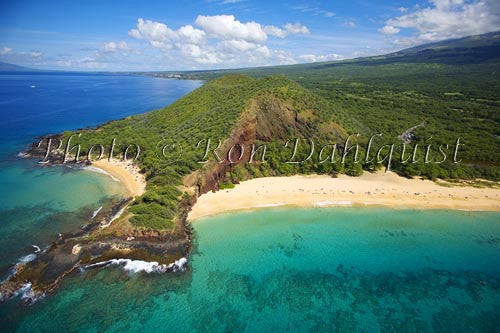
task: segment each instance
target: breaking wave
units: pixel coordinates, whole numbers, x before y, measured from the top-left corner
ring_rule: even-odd
[[[91,220],[93,220],[102,209],[103,207],[104,206],[100,206],[99,208],[94,211],[91,217]]]
[[[88,171],[99,173],[102,174],[104,174],[110,177],[115,181],[119,182],[119,180],[111,174],[106,171],[103,170],[99,168],[92,166],[85,166],[81,168]]]
[[[168,265],[164,264],[160,264],[157,262],[150,262],[141,260],[123,259],[113,259],[106,261],[88,265],[84,267],[86,269],[91,268],[95,268],[113,266],[120,266],[126,271],[137,273],[139,272],[154,273],[181,272],[185,270],[187,263],[187,259],[183,257]]]
[[[313,206],[316,207],[335,206],[350,206],[352,205],[352,201],[334,201],[326,200],[328,201],[323,201],[313,202]]]

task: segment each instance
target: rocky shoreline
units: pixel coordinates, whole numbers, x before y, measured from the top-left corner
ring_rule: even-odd
[[[124,264],[136,261],[142,264],[146,263],[160,267],[153,272],[164,273],[183,271],[187,265],[187,260],[191,251],[192,229],[187,220],[187,214],[196,200],[196,195],[186,202],[181,202],[181,209],[182,213],[177,222],[173,231],[169,232],[136,229],[130,234],[118,236],[101,231],[109,226],[134,199],[128,198],[110,203],[97,211],[87,224],[72,233],[61,234],[44,250],[34,255],[34,259],[30,261],[16,264],[12,269],[13,273],[4,281],[0,285],[0,302],[4,302],[21,294],[21,302],[25,304],[31,304],[39,298],[54,291],[66,276],[80,269],[86,269],[104,267],[112,263]],[[38,143],[44,139],[58,140],[61,135],[51,135],[38,138],[38,142],[31,145],[22,157],[43,159],[45,155],[44,151]],[[60,151],[50,153],[50,158],[40,165],[46,167],[63,164],[63,155]]]

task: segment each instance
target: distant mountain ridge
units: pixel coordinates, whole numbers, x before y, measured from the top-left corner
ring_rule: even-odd
[[[469,36],[456,39],[452,39],[425,44],[409,48],[382,56],[376,56],[365,58],[369,61],[374,61],[379,63],[384,61],[389,62],[429,62],[451,64],[469,64],[482,62],[500,58],[500,32],[494,32],[485,34]],[[359,62],[365,59],[358,59]]]
[[[38,70],[27,67],[17,65],[9,63],[1,62],[0,63],[0,72],[4,72],[23,71],[38,71]]]
[[[441,49],[445,48],[449,49],[456,48],[473,47],[496,46],[498,47],[500,44],[500,31],[477,35],[474,35],[458,38],[429,43],[424,44],[405,49],[394,53],[396,54],[401,53],[408,54],[430,49]]]

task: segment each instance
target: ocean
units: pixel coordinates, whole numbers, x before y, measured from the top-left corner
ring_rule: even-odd
[[[341,207],[308,209],[280,207],[217,215],[194,221],[194,245],[188,268],[185,272],[171,274],[143,273],[117,267],[83,270],[66,278],[59,289],[30,306],[21,306],[16,298],[0,306],[0,326],[2,331],[37,332],[190,332],[194,331],[279,332],[335,331],[340,332],[425,332],[456,331],[495,332],[500,325],[500,213],[480,212]],[[104,121],[160,107],[169,103],[198,86],[199,82],[120,76],[32,76],[0,76],[1,112],[13,125],[2,125],[2,142],[16,148],[3,153],[0,168],[0,183],[3,195],[0,204],[1,267],[5,276],[10,265],[33,252],[31,245],[46,246],[59,232],[83,224],[104,203],[123,194],[123,189],[108,176],[92,172],[62,168],[41,169],[32,161],[15,157],[16,153],[36,135],[85,126],[94,126]],[[44,86],[51,88],[29,106],[24,95]],[[28,123],[16,121],[18,117],[24,118]]]
[[[107,175],[62,167],[41,168],[35,160],[21,158],[17,155],[40,135],[61,132],[66,129],[75,129],[98,125],[107,121],[164,107],[201,85],[201,81],[184,81],[136,76],[59,73],[55,74],[35,73],[31,74],[0,74],[0,190],[0,233],[2,241],[0,245],[0,278],[4,278],[13,264],[33,253],[35,245],[42,248],[55,240],[58,234],[74,230],[88,222],[94,211],[110,200],[120,198],[125,195],[124,187]]]

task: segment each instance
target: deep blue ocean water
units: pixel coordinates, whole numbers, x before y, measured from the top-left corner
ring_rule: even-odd
[[[57,292],[41,299],[31,306],[20,306],[16,298],[0,307],[0,331],[39,332],[211,332],[215,331],[240,332],[496,332],[500,326],[500,214],[491,212],[425,211],[372,208],[324,208],[318,209],[275,208],[207,217],[194,222],[195,243],[188,271],[165,275],[127,272],[119,268],[87,270],[67,277]],[[105,175],[62,168],[41,169],[32,161],[20,159],[14,156],[35,135],[98,124],[105,121],[164,106],[201,84],[197,82],[121,76],[34,76],[0,76],[0,112],[12,125],[1,124],[1,142],[5,147],[0,164],[0,186],[2,193],[0,204],[0,267],[5,275],[10,264],[32,251],[31,244],[43,245],[53,240],[57,232],[83,224],[95,208],[122,193],[121,186]]]

